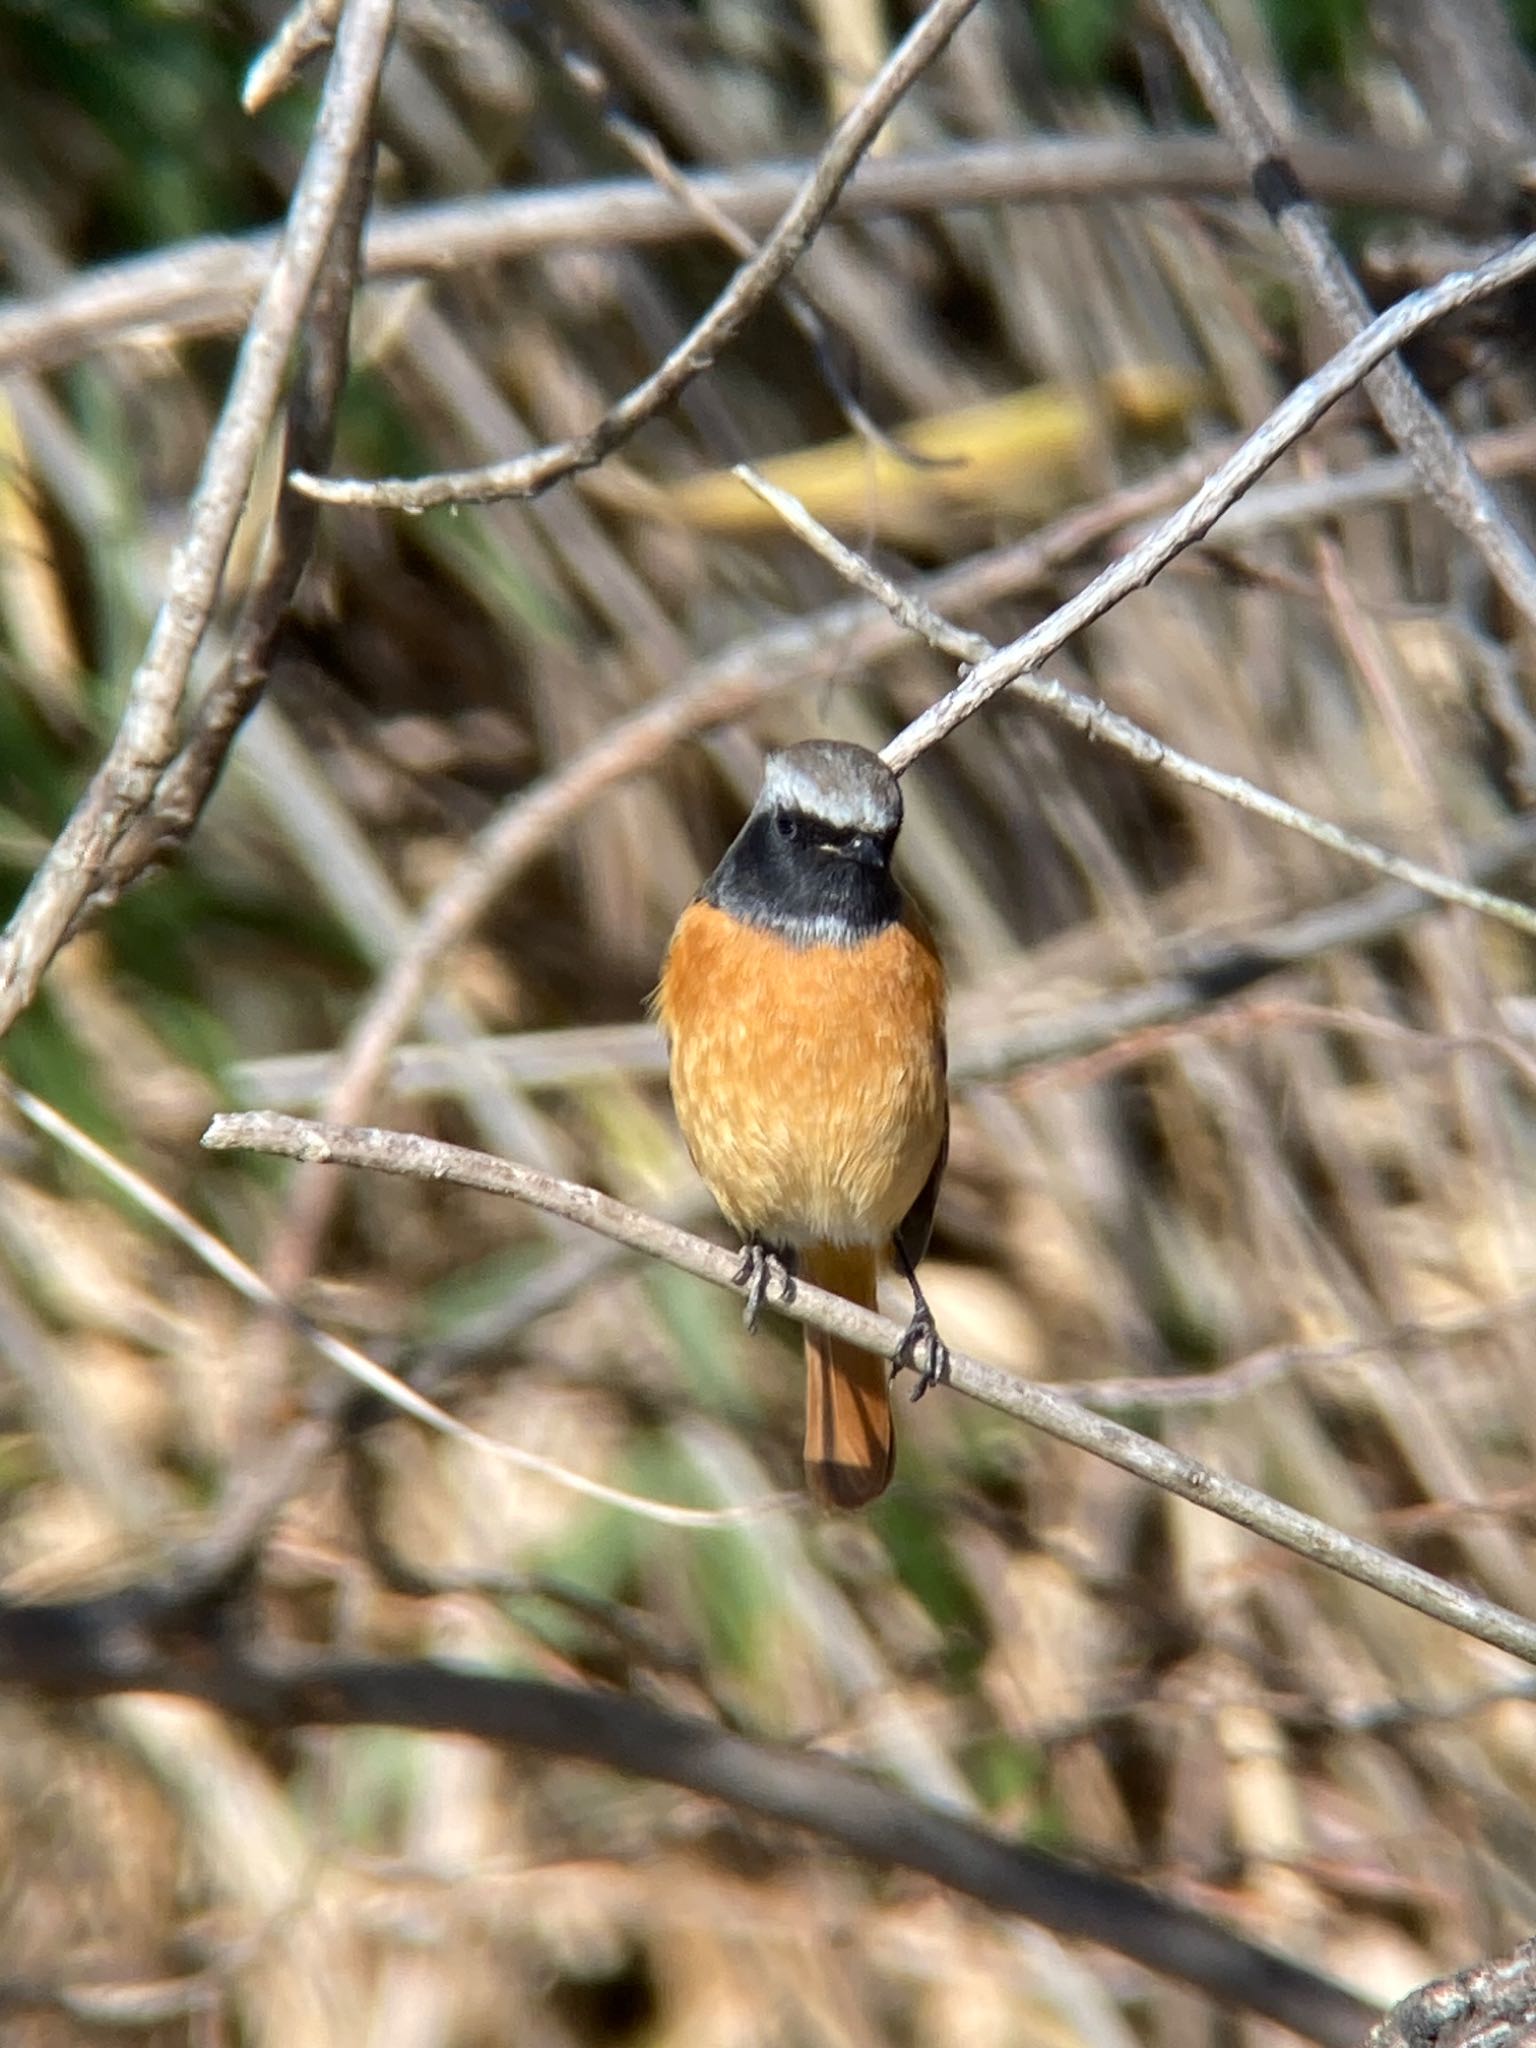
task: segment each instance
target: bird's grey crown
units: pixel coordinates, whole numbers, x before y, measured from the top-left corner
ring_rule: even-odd
[[[903,807],[899,783],[878,755],[854,743],[811,739],[768,754],[757,809],[798,811],[837,828],[881,837],[895,832],[901,824]]]

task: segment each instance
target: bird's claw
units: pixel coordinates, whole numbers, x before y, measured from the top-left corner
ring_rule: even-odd
[[[747,1289],[743,1314],[745,1328],[755,1333],[759,1316],[772,1282],[778,1280],[781,1300],[787,1303],[794,1299],[795,1281],[792,1255],[753,1239],[743,1246],[741,1260],[733,1277],[734,1284]]]
[[[920,1401],[930,1388],[948,1377],[950,1361],[949,1349],[939,1336],[932,1313],[920,1297],[907,1328],[897,1346],[892,1359],[892,1376],[904,1368],[916,1373],[917,1381],[910,1398],[913,1403]]]

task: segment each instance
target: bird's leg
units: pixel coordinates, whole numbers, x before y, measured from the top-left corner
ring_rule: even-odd
[[[910,1398],[915,1404],[932,1386],[948,1377],[950,1352],[938,1334],[932,1311],[918,1282],[914,1265],[898,1237],[894,1240],[898,1261],[912,1291],[914,1303],[911,1319],[892,1356],[892,1375],[906,1367],[917,1373],[917,1383]]]
[[[740,1263],[733,1277],[734,1285],[747,1287],[743,1319],[748,1332],[755,1332],[759,1316],[771,1283],[778,1280],[781,1300],[793,1301],[795,1289],[795,1254],[792,1248],[771,1246],[754,1237],[744,1244]]]

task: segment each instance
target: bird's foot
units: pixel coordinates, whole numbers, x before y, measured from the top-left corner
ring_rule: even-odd
[[[918,1293],[911,1320],[892,1357],[892,1376],[904,1368],[912,1370],[918,1377],[910,1398],[914,1404],[933,1386],[949,1377],[950,1352],[938,1333],[932,1313],[925,1299]]]
[[[749,1240],[743,1247],[741,1260],[733,1277],[734,1284],[747,1289],[743,1319],[748,1332],[755,1332],[760,1313],[772,1284],[777,1281],[780,1299],[785,1302],[793,1301],[795,1290],[794,1254],[792,1250],[772,1247],[758,1240]]]

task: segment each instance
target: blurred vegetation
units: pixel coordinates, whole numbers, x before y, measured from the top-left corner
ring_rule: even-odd
[[[1027,1838],[1147,1879],[1383,1997],[1526,1931],[1536,1895],[1536,1716],[1505,1660],[943,1395],[903,1416],[897,1486],[858,1522],[774,1521],[701,1536],[590,1504],[397,1422],[362,1421],[288,1507],[259,1560],[262,1609],[291,1638],[612,1683],[759,1732],[833,1747]],[[1438,915],[1274,977],[1243,1012],[960,1087],[929,1291],[954,1343],[1049,1381],[1135,1380],[1127,1416],[1215,1464],[1524,1609],[1532,1576],[1530,950],[1511,933]],[[1279,2043],[1101,1955],[1105,2011],[1088,2011],[1055,1944],[655,1788],[395,1732],[255,1741],[199,1709],[137,1698],[70,1714],[0,1701],[0,1978],[50,1987],[170,1979],[213,1991],[131,2037],[160,2042],[469,2044],[530,2041],[951,2042],[1028,2042]],[[403,925],[496,809],[715,653],[843,595],[789,537],[686,524],[685,492],[737,460],[822,450],[848,433],[838,388],[781,307],[770,306],[709,377],[601,473],[536,503],[405,520],[329,514],[270,688],[190,852],[72,944],[4,1050],[5,1067],[261,1267],[288,1227],[288,1174],[196,1150],[209,1111],[253,1099],[309,1107],[263,1063],[338,1046]],[[1254,425],[1323,342],[1253,205],[1150,197],[878,218],[827,230],[801,270],[860,403],[889,429],[1024,394],[1072,417],[1065,457],[1023,447],[1000,482],[978,444],[969,488],[867,504],[842,527],[902,578],[1006,543]],[[1385,502],[1197,553],[1073,645],[1058,672],[1187,750],[1452,870],[1529,799],[1530,644],[1476,565],[1423,505]],[[286,1329],[247,1310],[133,1204],[0,1106],[0,1568],[17,1596],[125,1583],[203,1526],[321,1370]],[[300,1302],[487,1430],[618,1486],[706,1505],[798,1484],[799,1371],[791,1332],[743,1336],[733,1301],[607,1255],[557,1287],[578,1241],[502,1203],[353,1180]],[[956,1055],[1165,972],[1195,942],[1243,938],[1368,885],[1310,847],[1105,755],[1002,701],[912,774],[906,868],[952,964]],[[943,664],[915,649],[804,685],[584,809],[442,970],[439,991],[485,1034],[617,1025],[602,1071],[555,1084],[397,1088],[376,1116],[477,1144],[515,1114],[531,1157],[639,1203],[704,1218],[638,1018],[671,923],[739,820],[765,745],[817,730],[878,744],[946,685]],[[0,385],[0,908],[9,909],[112,735],[238,338],[162,331]],[[11,0],[0,8],[0,254],[17,301],[108,260],[279,218],[309,134],[314,81],[250,119],[238,91],[275,15],[261,0]],[[730,274],[730,255],[701,237],[646,249],[575,249],[368,292],[336,466],[365,473],[459,466],[572,430],[644,373]],[[381,206],[633,173],[617,137],[560,72],[544,9],[414,0],[383,95]],[[802,157],[818,147],[840,88],[813,6],[572,0],[560,29],[684,166]],[[893,148],[1204,125],[1173,57],[1129,0],[984,5],[893,122]],[[1364,0],[1231,0],[1232,33],[1311,126],[1365,143],[1439,143]],[[1434,370],[1452,422],[1471,435],[1530,419],[1529,331],[1512,318],[1450,333]],[[1347,231],[1378,297],[1451,267],[1487,238],[1484,220],[1420,229],[1383,194]],[[1126,530],[1112,519],[1073,556],[973,619],[1002,640],[1070,593]],[[1384,452],[1364,403],[1340,408],[1282,475],[1352,472]],[[422,1597],[386,1583],[381,1549],[427,1572],[505,1574],[506,1588]],[[209,660],[223,644],[272,498],[271,463],[236,549]],[[1179,401],[1150,424],[1116,412],[1115,376],[1167,372]],[[1195,1406],[1162,1390],[1288,1349],[1301,1357]],[[4,2025],[27,2048],[84,2038],[70,2014],[44,2010]],[[885,48],[909,10],[853,8]],[[1528,532],[1527,479],[1500,487]],[[1510,10],[1536,51],[1536,0]]]

